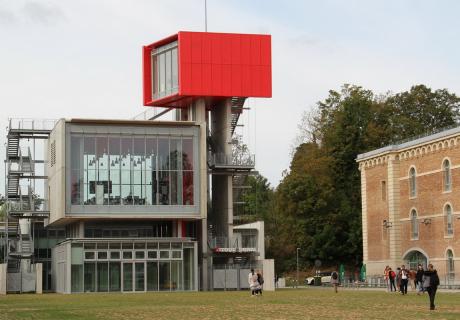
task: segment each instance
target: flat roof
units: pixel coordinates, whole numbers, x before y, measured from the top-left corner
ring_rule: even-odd
[[[153,125],[182,126],[196,126],[197,124],[193,121],[179,121],[147,120],[136,120],[114,119],[94,119],[74,118],[69,119],[63,119],[69,123],[88,124],[92,124],[99,125],[97,124],[131,125],[149,125],[149,126]]]
[[[356,160],[359,162],[365,159],[371,158],[381,154],[393,152],[405,149],[419,145],[424,144],[451,136],[460,134],[460,126],[454,125],[456,127],[446,128],[439,132],[434,133],[430,133],[418,136],[407,139],[395,144],[390,145],[377,149],[364,153],[358,155]]]

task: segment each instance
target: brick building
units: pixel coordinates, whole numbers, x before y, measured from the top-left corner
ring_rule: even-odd
[[[460,126],[431,135],[394,145],[389,146],[358,155],[357,160],[361,174],[363,244],[363,260],[367,267],[368,276],[381,275],[387,264],[393,268],[405,264],[413,268],[419,263],[426,265],[431,262],[439,272],[441,283],[448,285],[460,284],[459,258],[460,250]]]

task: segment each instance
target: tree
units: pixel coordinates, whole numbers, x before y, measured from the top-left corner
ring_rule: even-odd
[[[440,89],[433,91],[422,84],[411,87],[410,91],[399,93],[388,98],[387,103],[389,104],[392,116],[392,136],[393,140],[403,139],[439,130],[441,128],[458,124],[460,117],[460,98],[455,95],[448,92],[447,89]]]
[[[394,94],[376,95],[371,91],[358,86],[344,85],[340,91],[331,90],[328,97],[323,101],[318,102],[314,110],[304,114],[298,139],[302,143],[295,149],[289,171],[283,174],[283,178],[274,195],[274,207],[268,230],[271,241],[267,255],[275,258],[278,270],[282,271],[293,269],[295,265],[295,249],[301,246],[301,260],[306,264],[320,258],[326,265],[342,262],[353,264],[360,261],[362,255],[360,175],[356,161],[357,155],[390,144],[394,141],[437,130],[449,126],[458,124],[460,117],[460,98],[444,89],[434,91],[422,85],[412,87],[410,91]]]
[[[247,176],[245,180],[245,185],[250,188],[244,193],[242,197],[244,204],[245,208],[245,212],[253,216],[257,219],[264,219],[269,217],[271,210],[273,198],[273,191],[267,179],[258,173],[257,175],[253,176]]]

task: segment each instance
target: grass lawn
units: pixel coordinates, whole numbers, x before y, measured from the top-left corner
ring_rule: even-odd
[[[379,291],[355,290],[341,290],[338,294],[334,294],[331,288],[310,288],[306,289],[286,289],[273,292],[264,292],[264,296],[251,298],[248,292],[219,292],[116,294],[79,294],[71,295],[49,294],[38,295],[30,294],[0,296],[0,319],[61,319],[65,320],[78,319],[187,319],[354,319],[455,319],[460,319],[460,293],[438,293],[436,303],[438,311],[428,311],[428,295],[421,296],[411,293],[407,296]]]

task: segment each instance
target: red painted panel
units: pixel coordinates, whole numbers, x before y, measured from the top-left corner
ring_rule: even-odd
[[[202,88],[203,92],[212,92],[212,66],[209,62],[209,64],[203,64],[202,67]]]
[[[260,66],[256,65],[252,65],[250,70],[251,70],[252,89],[251,94],[251,95],[258,96],[260,91],[260,84],[261,86],[260,79]]]
[[[221,36],[220,38],[218,34],[211,34],[210,37],[211,37],[212,45],[212,53],[211,62],[214,64],[221,64],[222,62],[222,41]]]
[[[220,64],[213,64],[212,67],[212,92],[217,96],[223,95],[222,94],[222,65]]]
[[[227,65],[231,64],[232,62],[231,55],[232,57],[232,49],[231,37],[227,35],[224,35],[221,42],[222,52],[222,64]]]
[[[180,76],[181,82],[180,80],[179,94],[184,95],[189,95],[192,91],[191,85],[192,83],[192,65],[190,64],[185,64],[181,65],[181,71]]]
[[[191,67],[192,78],[191,81],[191,95],[202,92],[202,65],[200,64],[192,64]]]
[[[221,95],[224,96],[231,96],[232,92],[231,82],[232,80],[232,66],[230,65],[224,65],[226,64],[222,65],[222,90]]]
[[[183,35],[184,34],[179,33],[179,49],[180,63],[192,63],[192,41],[191,37]]]
[[[267,35],[218,33],[188,32],[179,32],[179,33],[148,46],[144,47],[143,58],[143,81],[144,104],[171,107],[183,106],[197,98],[202,97],[213,98],[238,96],[247,97],[272,97],[271,46],[271,37]],[[179,71],[179,94],[153,101],[151,95],[151,75],[150,56],[151,50],[168,43],[178,39]]]
[[[207,34],[203,36],[202,41],[202,63],[206,63],[209,64],[213,61],[211,60],[212,54],[212,41],[211,37]]]
[[[250,55],[251,49],[250,51],[251,39],[248,37],[241,37],[241,63],[244,65],[250,65]]]
[[[191,62],[195,64],[198,63],[202,63],[202,57],[201,59],[202,53],[202,34],[198,33],[192,33],[191,41],[192,45],[191,50]]]
[[[145,105],[149,104],[147,103],[152,100],[152,87],[151,66],[151,58],[150,60],[151,49],[147,47],[144,46],[143,49],[143,95],[144,105]]]
[[[250,67],[247,65],[243,65],[242,68],[242,96],[246,97],[251,96],[252,90],[252,85]]]
[[[261,65],[268,66],[270,66],[270,70],[271,68],[271,41],[269,36],[264,36],[260,38],[261,42],[261,48],[260,52],[261,56]]]
[[[231,38],[231,63],[234,65],[241,65],[241,45],[240,36],[238,35],[232,35]]]
[[[232,78],[231,85],[231,93],[235,95],[236,96],[243,96],[242,89],[242,66],[238,64],[236,64],[231,66],[231,80]]]
[[[272,77],[272,73],[271,66],[267,65],[265,65],[260,68],[262,68],[261,73],[261,86],[262,86],[261,90],[261,95],[267,94],[265,93],[268,92],[269,92],[270,97],[272,93],[272,83],[271,81]]]
[[[250,64],[254,66],[256,65],[260,65],[261,64],[260,57],[260,38],[251,38],[251,45],[250,50],[251,50],[250,54],[251,58]]]

